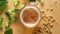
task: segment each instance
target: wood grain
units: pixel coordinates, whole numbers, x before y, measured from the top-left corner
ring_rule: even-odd
[[[60,0],[44,0],[44,6],[41,6],[41,4],[37,5],[40,10],[45,10],[45,13],[48,15],[52,15],[56,21],[56,23],[54,23],[54,27],[52,29],[53,34],[60,34]],[[19,16],[16,21],[17,22],[12,23],[10,26],[10,28],[14,29],[13,30],[13,34],[31,34],[33,29],[34,28],[28,28],[23,25],[20,21]],[[4,19],[3,23],[3,27],[4,27],[2,31],[0,31],[0,34],[4,34],[5,30],[6,30],[4,26],[5,23],[7,18],[5,14],[6,13],[2,13],[2,15],[1,15]],[[13,0],[8,0],[8,2],[9,2],[7,7],[10,9],[15,9],[15,7],[13,5]],[[53,9],[52,13],[51,11],[48,11],[46,10],[51,8],[53,8]],[[28,0],[23,0],[23,2],[24,4],[24,2],[27,3],[28,3]],[[17,8],[21,9],[20,8],[20,3]],[[57,3],[54,2],[57,1]],[[21,3],[22,0],[20,1]]]

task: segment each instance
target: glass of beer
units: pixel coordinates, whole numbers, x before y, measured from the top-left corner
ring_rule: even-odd
[[[28,5],[26,6],[21,10],[20,15],[20,19],[23,25],[27,27],[34,27],[38,25],[41,19],[41,13],[39,9],[35,6]]]

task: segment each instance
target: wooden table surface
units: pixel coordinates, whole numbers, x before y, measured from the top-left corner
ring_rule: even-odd
[[[52,33],[55,34],[60,34],[60,0],[49,0],[44,0],[44,6],[38,5],[38,6],[40,10],[45,10],[46,16],[47,15],[52,15],[56,21],[54,24],[54,27],[52,29]],[[31,34],[33,29],[34,28],[27,28],[20,22],[19,15],[17,19],[15,23],[14,21],[10,26],[10,28],[14,29],[13,30],[13,34]],[[5,23],[7,18],[4,12],[3,12],[1,16],[4,18],[3,23],[3,27],[4,27],[2,31],[0,31],[0,34],[4,34],[5,30],[6,30],[4,26]],[[8,2],[9,2],[7,7],[10,9],[15,9],[15,7],[13,5],[13,0],[8,0]],[[51,11],[47,11],[46,9],[50,9],[48,8],[53,8],[53,9],[52,13]],[[23,2],[23,3],[27,3],[28,0],[23,0]],[[17,8],[21,9],[20,8],[20,6],[19,4]],[[56,1],[58,2],[56,3],[55,1]],[[21,3],[22,0],[20,1]]]

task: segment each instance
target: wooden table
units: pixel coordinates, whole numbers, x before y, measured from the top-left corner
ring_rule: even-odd
[[[52,15],[56,21],[54,24],[54,27],[52,29],[53,34],[60,34],[60,0],[49,0],[45,0],[44,2],[44,6],[38,5],[39,9],[41,10],[45,10],[45,13],[48,15]],[[11,27],[13,30],[13,34],[31,34],[33,29],[34,28],[28,28],[23,25],[20,21],[19,17],[19,15],[16,21],[17,22],[15,22],[10,25],[10,29]],[[1,16],[4,18],[3,23],[3,27],[4,27],[2,31],[0,31],[0,34],[4,34],[5,30],[6,30],[4,26],[5,23],[7,18],[4,12],[3,12]],[[17,8],[12,5],[14,4],[13,3],[13,0],[8,0],[9,2],[7,7],[11,9],[12,9]],[[54,8],[53,9],[52,13],[51,11],[48,11],[46,10],[50,8]],[[26,4],[28,0],[23,0],[23,2],[24,3],[25,2]],[[18,5],[17,9],[18,7],[20,10],[20,5]],[[55,1],[56,1],[58,2],[56,3]],[[21,3],[22,0],[20,1]]]

